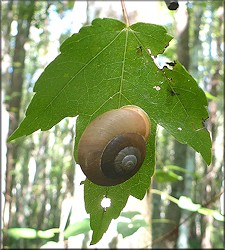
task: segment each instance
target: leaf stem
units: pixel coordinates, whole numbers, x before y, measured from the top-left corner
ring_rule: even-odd
[[[126,9],[125,5],[124,0],[121,0],[121,3],[123,15],[126,25],[128,28],[130,26],[129,21],[129,20]]]

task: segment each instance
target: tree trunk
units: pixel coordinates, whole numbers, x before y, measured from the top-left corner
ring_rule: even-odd
[[[190,55],[191,53],[191,57],[190,68],[192,76],[198,79],[199,77],[199,73],[198,66],[199,62],[201,59],[201,55],[203,54],[203,50],[201,42],[199,37],[200,33],[200,28],[202,24],[202,17],[205,9],[204,9],[202,5],[200,6],[199,4],[195,4],[191,13],[191,16],[192,26],[194,30],[193,34],[193,38],[191,44],[192,45]],[[191,218],[189,228],[189,241],[196,247],[200,247],[200,241],[199,237],[200,235],[197,224],[199,223],[198,221],[200,216],[198,215]],[[199,191],[196,187],[199,181],[193,181],[193,179],[191,183],[190,181],[190,185],[195,187],[194,189],[193,187],[192,193],[192,197],[193,201],[199,200],[198,199]],[[191,170],[195,172],[195,169]]]
[[[7,108],[10,115],[9,128],[8,136],[17,128],[20,121],[20,117],[19,113],[21,104],[22,90],[24,78],[25,52],[24,46],[27,40],[28,40],[30,27],[34,12],[34,1],[19,2],[14,3],[18,6],[18,17],[17,24],[18,22],[17,30],[18,32],[16,36],[14,53],[13,57],[12,72],[10,79],[10,84],[7,95],[11,97],[7,104]],[[14,171],[18,154],[18,143],[9,143],[7,146],[7,153],[6,157],[7,161],[6,174],[5,206],[4,207],[3,218],[4,228],[7,229],[10,227],[12,221],[11,210],[12,194],[12,190],[14,182]],[[4,234],[3,242],[3,246],[7,246],[8,239],[7,238],[7,234]],[[10,41],[6,41],[6,42],[10,43]]]
[[[218,109],[217,105],[218,101],[212,99],[209,103],[210,116],[208,124],[209,125],[208,129],[211,131],[212,145],[212,161],[210,166],[206,166],[205,171],[205,187],[203,199],[204,199],[203,203],[207,203],[211,200],[217,195],[218,191],[217,183],[215,183],[215,179],[223,181],[222,172],[220,177],[218,174],[222,164],[217,161],[215,151],[216,145],[216,141],[218,126]],[[201,247],[204,248],[213,248],[212,242],[213,226],[214,218],[210,215],[204,215],[202,222],[202,230],[203,228]],[[221,79],[220,71],[222,71],[222,67],[220,63],[217,63],[213,71],[210,64],[207,72],[213,72],[211,78],[209,81],[209,86],[210,94],[216,97],[218,96],[218,88],[220,87]],[[222,57],[223,57],[221,48],[222,42],[222,35],[218,35],[216,38],[216,44],[218,59],[219,62],[222,62]],[[222,14],[218,18],[217,26],[213,29],[220,30],[220,34],[223,34],[223,19],[224,13],[220,13]],[[216,22],[212,21],[214,22],[210,22],[210,29],[208,33],[208,38],[211,40],[212,29]],[[214,19],[213,12],[216,11],[211,9],[211,18]],[[210,204],[207,208],[214,209],[213,204]],[[212,43],[210,42],[210,51],[212,51]],[[214,56],[210,52],[210,59]]]

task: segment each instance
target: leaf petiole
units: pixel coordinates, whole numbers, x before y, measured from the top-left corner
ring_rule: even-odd
[[[126,9],[125,5],[124,0],[121,0],[122,11],[123,13],[124,20],[126,24],[127,28],[128,27],[130,26],[129,21],[129,20]]]

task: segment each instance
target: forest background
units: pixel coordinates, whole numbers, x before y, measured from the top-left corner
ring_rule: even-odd
[[[18,126],[33,95],[32,90],[36,81],[46,66],[58,55],[60,44],[84,25],[88,25],[97,17],[111,17],[123,21],[121,1],[2,1],[2,158],[1,180],[2,228],[1,246],[12,248],[37,248],[44,247],[59,248],[84,247],[91,248],[102,247],[113,248],[117,247],[142,248],[224,248],[223,228],[224,213],[223,198],[224,181],[223,144],[223,112],[224,32],[224,10],[223,1],[217,1],[180,1],[178,11],[169,11],[164,1],[127,1],[126,5],[130,23],[145,22],[163,25],[174,38],[158,62],[162,64],[169,60],[179,60],[189,71],[206,94],[208,100],[209,118],[206,125],[211,135],[213,145],[211,166],[207,166],[199,155],[191,148],[176,141],[166,130],[159,126],[157,132],[156,172],[152,181],[151,189],[142,201],[130,197],[120,217],[111,223],[109,229],[100,242],[89,247],[91,232],[83,201],[83,186],[79,184],[85,177],[75,163],[73,157],[73,148],[76,118],[66,118],[50,130],[43,132],[39,131],[25,138],[21,138],[7,144],[6,139]],[[196,211],[197,204],[201,205],[204,209]]]

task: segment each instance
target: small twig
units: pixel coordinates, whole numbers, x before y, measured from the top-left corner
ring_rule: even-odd
[[[129,27],[130,26],[129,21],[129,20],[126,9],[125,5],[124,0],[121,0],[121,3],[123,14],[124,19],[127,27]]]

